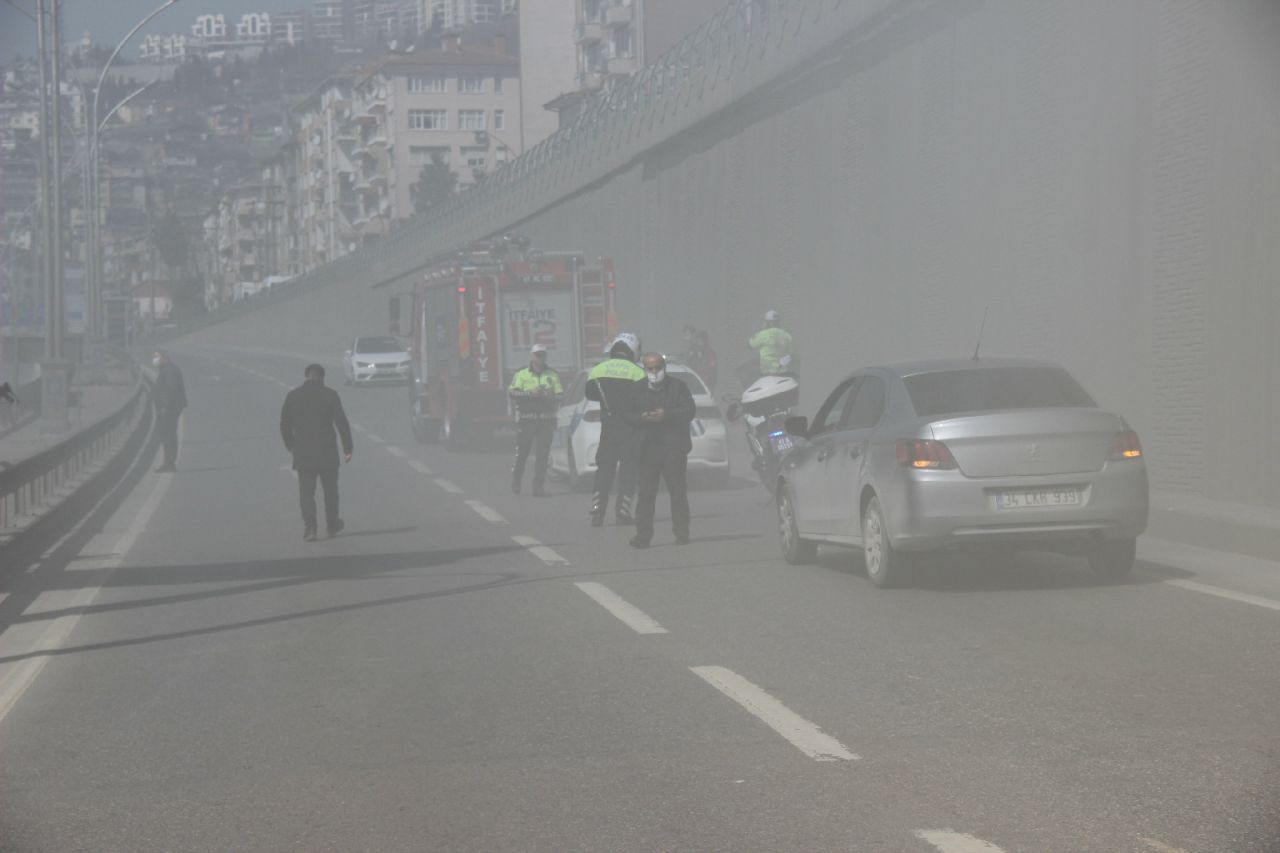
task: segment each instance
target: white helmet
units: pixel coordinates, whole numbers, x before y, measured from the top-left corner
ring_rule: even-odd
[[[775,310],[768,310],[765,315],[764,321],[774,323],[780,322],[780,313]]]
[[[637,360],[641,353],[641,347],[639,338],[633,334],[624,332],[617,335],[614,340],[610,343],[606,350],[606,354],[611,354],[615,347],[620,344],[624,345],[631,353],[631,360]]]
[[[799,384],[797,380],[787,376],[769,375],[760,378],[746,389],[741,396],[741,401],[745,406],[778,396],[786,394],[798,394]]]
[[[530,350],[531,355],[542,354],[545,356],[548,352],[548,348],[543,344],[533,344]]]

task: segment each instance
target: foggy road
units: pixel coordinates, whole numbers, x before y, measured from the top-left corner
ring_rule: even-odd
[[[935,559],[907,590],[873,590],[851,552],[823,551],[816,566],[790,567],[779,558],[774,517],[733,433],[736,475],[729,488],[692,491],[693,543],[675,547],[663,495],[653,548],[639,553],[625,546],[631,529],[588,527],[587,496],[556,482],[545,500],[510,494],[507,453],[460,453],[413,443],[402,388],[344,389],[336,363],[329,371],[355,429],[355,460],[340,471],[346,531],[337,539],[303,542],[294,475],[276,429],[283,393],[301,381],[303,360],[176,347],[190,395],[177,474],[146,473],[46,558],[0,568],[0,851],[788,851],[1106,853],[1137,851],[1269,851],[1280,849],[1280,579],[1249,566],[1143,541],[1135,574],[1121,584],[1098,583],[1082,560],[1048,556]]]

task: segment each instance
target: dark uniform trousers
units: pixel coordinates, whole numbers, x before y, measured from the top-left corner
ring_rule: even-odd
[[[602,426],[601,440],[597,449],[596,461],[597,471],[594,480],[592,513],[604,517],[615,477],[618,481],[618,494],[614,513],[623,518],[632,516],[632,501],[636,488],[636,468],[630,430],[624,427],[611,430],[609,424]]]
[[[167,410],[157,411],[156,424],[157,432],[163,448],[163,467],[175,467],[178,450],[178,427],[181,411]]]
[[[535,451],[535,462],[533,478],[533,485],[535,490],[541,489],[544,483],[548,466],[549,454],[556,424],[550,416],[521,418],[518,423],[516,455],[513,471],[513,483],[518,485],[523,479],[527,459],[531,449]]]
[[[297,471],[301,511],[306,529],[314,531],[317,526],[317,506],[315,496],[316,484],[319,479],[324,495],[326,524],[329,531],[333,531],[337,526],[339,519],[338,467],[334,465],[320,468],[302,468]]]
[[[690,509],[687,486],[687,454],[676,453],[667,455],[665,460],[646,461],[639,465],[638,475],[639,483],[639,493],[636,511],[637,538],[647,541],[653,536],[656,502],[660,480],[665,481],[670,497],[673,530],[677,539],[687,539],[690,531]]]

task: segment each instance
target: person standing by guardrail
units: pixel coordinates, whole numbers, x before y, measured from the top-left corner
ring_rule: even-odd
[[[153,388],[153,395],[157,416],[157,430],[163,446],[163,460],[156,472],[172,472],[176,470],[176,461],[178,450],[178,429],[179,417],[187,405],[184,379],[181,371],[163,351],[156,351],[153,358],[153,367],[158,371]]]

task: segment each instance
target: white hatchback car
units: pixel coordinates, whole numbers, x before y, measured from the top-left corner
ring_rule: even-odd
[[[383,336],[356,337],[343,357],[344,384],[357,384],[403,383],[408,381],[410,373],[410,356],[404,344],[395,337]]]
[[[601,431],[599,403],[585,399],[588,371],[581,371],[567,387],[563,405],[558,411],[556,429],[550,453],[549,467],[552,472],[566,478],[573,485],[588,486],[596,472],[595,459]],[[691,426],[693,448],[688,459],[690,478],[706,476],[715,485],[727,484],[730,474],[726,425],[721,412],[709,390],[698,375],[684,365],[668,362],[667,374],[688,384],[696,405],[696,414]]]

